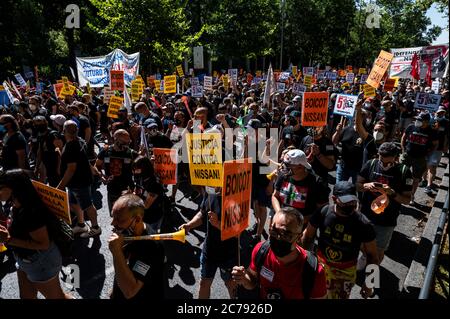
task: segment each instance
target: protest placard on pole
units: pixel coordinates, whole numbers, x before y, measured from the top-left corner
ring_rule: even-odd
[[[203,69],[204,67],[204,61],[203,50],[203,46],[197,46],[193,48],[193,56],[194,68],[197,69]],[[193,69],[192,68],[192,73],[190,72],[188,73],[192,74],[193,73]]]
[[[112,90],[107,86],[105,86],[103,90],[103,94],[104,98],[103,102],[108,105],[111,97],[114,96],[114,91]]]
[[[123,103],[123,97],[113,96],[110,98],[109,105],[107,115],[107,117],[118,119],[118,112],[121,107],[122,107]]]
[[[311,77],[314,73],[314,68],[312,67],[303,67],[303,74],[306,75],[311,75]]]
[[[161,92],[161,80],[154,80],[154,83],[156,91],[159,93]]]
[[[131,83],[131,96],[132,100],[136,102],[139,101],[139,87],[140,85],[136,80],[132,80]]]
[[[328,102],[328,92],[305,92],[303,96],[302,111],[302,126],[313,126],[315,127],[320,126],[324,126],[327,124]]]
[[[335,81],[337,78],[337,73],[332,71],[327,71],[325,75],[326,78],[330,80]]]
[[[199,85],[200,83],[199,78],[197,77],[192,77],[190,80],[190,84],[193,85]]]
[[[311,88],[312,82],[312,75],[305,75],[304,78],[304,84],[307,88]]]
[[[296,66],[292,66],[292,73],[296,78],[298,71],[298,67]]]
[[[173,185],[177,184],[177,159],[178,153],[176,149],[171,149],[153,148],[153,154],[155,158],[154,165],[155,175],[159,177],[160,182],[165,185]]]
[[[278,82],[276,83],[277,91],[277,92],[282,93],[286,92],[285,91],[286,84],[282,82]]]
[[[353,83],[355,76],[355,74],[350,72],[346,74],[346,82],[351,83]]]
[[[367,73],[366,68],[359,68],[358,74],[360,75],[365,74]]]
[[[336,114],[348,117],[353,117],[358,97],[354,95],[340,94],[338,94],[336,100],[333,113]]]
[[[385,74],[393,57],[393,54],[383,50],[381,50],[379,55],[375,61],[374,64],[366,81],[366,83],[377,89],[380,83],[380,82]]]
[[[111,90],[116,90],[123,91],[124,89],[124,71],[122,70],[110,70],[110,86]]]
[[[10,103],[13,103],[14,99],[14,97],[10,90],[10,89],[7,82],[5,80],[3,83],[4,90],[5,90],[10,101]],[[7,104],[9,104],[8,102]]]
[[[424,109],[429,111],[430,112],[436,112],[438,109],[440,104],[441,96],[442,95],[436,94],[424,93],[418,92],[416,95],[415,103],[414,104],[414,108],[419,109]]]
[[[18,82],[20,85],[20,86],[24,87],[22,86],[26,86],[26,82],[20,73],[16,74],[15,73],[15,77]]]
[[[365,84],[367,80],[368,76],[367,74],[362,74],[361,77],[360,82],[361,84]]]
[[[172,75],[168,76],[164,76],[164,94],[169,94],[178,92],[177,91],[176,82],[176,75]]]
[[[375,88],[368,84],[364,84],[363,87],[364,97],[375,97],[376,95]]]
[[[395,79],[390,78],[386,79],[386,80],[384,84],[383,89],[385,92],[392,91],[395,86]]]
[[[42,201],[49,211],[53,213],[56,217],[60,218],[65,221],[70,225],[72,224],[71,219],[69,204],[68,193],[53,187],[48,186],[42,183],[32,180],[33,185]]]
[[[195,98],[199,98],[203,96],[203,87],[200,85],[192,85],[191,88],[191,96]]]
[[[228,161],[224,162],[223,171],[222,197],[221,238],[222,241],[237,236],[248,227],[250,218],[252,179],[252,163],[248,158],[243,161]]]
[[[293,83],[292,90],[293,93],[297,95],[300,95],[304,93],[302,92],[306,92],[307,89],[306,86],[303,85],[299,83]]]
[[[228,92],[229,86],[229,77],[227,75],[223,75],[222,80],[223,80],[223,84],[226,91],[227,92]]]
[[[184,75],[184,73],[182,65],[179,65],[176,67],[178,75],[181,77],[185,76]]]
[[[440,81],[438,80],[436,80],[432,82],[431,88],[435,94],[439,93],[440,83]]]
[[[213,84],[212,80],[213,81],[211,76],[205,76],[204,79],[204,85],[203,85],[205,90],[207,90],[212,91],[213,89]]]
[[[232,82],[236,83],[238,78],[238,69],[228,69],[228,75],[230,80],[231,78],[231,82]]]
[[[216,187],[222,187],[222,179],[223,175],[222,168],[222,139],[220,133],[191,133],[186,135],[186,139],[189,162],[189,166],[191,181],[191,185],[198,185]]]

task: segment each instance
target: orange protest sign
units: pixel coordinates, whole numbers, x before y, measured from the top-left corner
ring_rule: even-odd
[[[250,73],[247,73],[247,83],[250,84],[252,83],[253,77]]]
[[[328,92],[305,92],[304,94],[302,108],[302,126],[323,126],[327,124],[328,102]]]
[[[110,73],[110,86],[111,90],[116,90],[123,91],[124,89],[124,71],[122,70],[111,70]]]
[[[160,182],[165,185],[173,185],[177,184],[177,149],[171,149],[153,148],[153,155],[155,156],[154,167],[155,173],[159,178]]]
[[[56,217],[60,218],[65,221],[71,226],[71,218],[69,206],[68,192],[64,191],[48,186],[42,183],[36,181],[32,181],[33,185],[42,201],[49,211],[53,213]]]
[[[237,236],[248,227],[249,223],[252,180],[252,164],[248,158],[243,161],[228,161],[224,162],[223,170],[224,174],[222,189],[222,203],[221,234],[221,241]]]
[[[339,71],[338,69],[338,76],[341,77],[345,77],[347,73],[345,70],[340,69]]]
[[[366,83],[377,89],[383,77],[386,72],[393,57],[393,54],[382,50],[381,51],[378,57],[375,61],[367,80],[366,79]]]
[[[395,86],[396,80],[397,79],[389,78],[385,81],[383,89],[387,92],[388,91],[392,91]]]

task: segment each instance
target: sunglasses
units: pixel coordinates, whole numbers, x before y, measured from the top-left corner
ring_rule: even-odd
[[[298,232],[293,232],[280,229],[276,228],[273,224],[269,229],[269,235],[277,239],[279,239],[284,240],[289,242],[293,240],[295,236],[296,236],[302,233]]]

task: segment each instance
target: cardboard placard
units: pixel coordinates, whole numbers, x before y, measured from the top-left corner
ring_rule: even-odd
[[[328,92],[305,92],[303,96],[302,111],[302,126],[314,126],[312,127],[324,126],[327,124],[328,102]]]
[[[109,105],[107,115],[108,117],[117,119],[118,117],[118,112],[121,107],[122,107],[123,103],[123,97],[113,96],[110,98]]]
[[[155,157],[154,165],[155,175],[159,177],[160,182],[165,185],[173,185],[177,184],[177,159],[178,153],[176,149],[171,149],[153,148],[153,154]]]
[[[366,79],[366,83],[377,89],[386,72],[393,57],[393,54],[385,51],[381,50],[379,55],[377,59],[375,61],[367,80]]]
[[[44,184],[37,181],[32,180],[33,185],[42,201],[49,210],[51,212],[57,217],[65,221],[70,225],[72,224],[69,205],[69,200],[67,191],[63,191],[53,187]]]

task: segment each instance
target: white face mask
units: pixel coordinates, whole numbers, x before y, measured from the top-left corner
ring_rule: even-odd
[[[415,121],[415,126],[418,127],[422,127],[423,123],[422,121],[418,120]]]
[[[383,132],[375,131],[374,130],[373,136],[376,141],[378,141],[382,140],[384,136]]]
[[[34,112],[37,108],[37,106],[33,104],[30,104],[29,106],[30,110]]]

